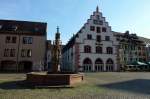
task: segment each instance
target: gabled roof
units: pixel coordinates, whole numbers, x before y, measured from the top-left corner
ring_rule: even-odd
[[[91,14],[90,19],[87,20],[87,21],[77,33],[73,36],[71,38],[63,49],[63,53],[64,52],[74,45],[75,43],[75,39],[80,35],[78,34],[82,33],[82,31],[85,27],[85,25],[89,23],[87,22],[92,19],[91,18],[93,15],[94,16],[95,13],[99,13],[99,9],[97,5],[96,11],[93,12],[93,14],[92,16]],[[104,16],[103,18],[105,18]]]

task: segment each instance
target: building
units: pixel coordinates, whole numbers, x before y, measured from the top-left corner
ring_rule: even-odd
[[[147,57],[147,61],[150,62],[150,39],[142,37],[139,37],[139,39],[143,41],[146,46],[147,54],[146,52]]]
[[[90,17],[84,25],[69,41],[63,49],[63,55],[62,59],[64,64],[63,64],[62,68],[69,71],[83,71],[87,72],[96,71],[118,71],[119,69],[117,63],[117,59],[118,43],[111,29],[111,25],[110,27],[107,21],[106,23],[105,17],[103,17],[101,12],[99,12],[99,8],[97,7],[96,9]]]
[[[1,36],[0,43],[0,70],[3,71],[33,71],[42,70],[44,66],[45,57],[46,53],[46,45],[47,27],[47,23],[35,22],[22,21],[8,20],[0,20],[0,38]]]
[[[139,37],[135,34],[129,34],[129,31],[124,32],[126,33],[122,33],[114,32],[114,36],[115,35],[118,42],[119,42],[118,53],[118,64],[120,67],[120,69],[125,69],[127,65],[130,65],[134,63],[135,62],[145,62],[147,61],[146,46],[143,40],[139,39],[141,38]]]

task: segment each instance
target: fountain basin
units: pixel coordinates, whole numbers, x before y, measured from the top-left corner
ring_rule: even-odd
[[[62,73],[58,74],[52,74],[42,73],[30,72],[32,73],[28,73],[27,76],[26,80],[28,84],[30,84],[36,86],[54,86],[63,85],[67,85],[72,86],[78,83],[81,83],[83,81],[84,77],[85,76],[81,73],[75,74],[60,74]]]

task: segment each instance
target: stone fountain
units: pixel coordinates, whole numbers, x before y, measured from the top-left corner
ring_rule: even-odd
[[[67,85],[72,86],[83,81],[83,76],[84,78],[83,74],[79,73],[72,72],[68,73],[68,72],[61,71],[60,67],[61,65],[61,43],[59,29],[57,26],[57,33],[55,35],[55,41],[53,43],[52,52],[51,50],[52,54],[51,52],[52,57],[52,61],[51,62],[52,68],[48,70],[49,71],[45,73],[37,72],[32,72],[27,74],[27,80],[26,78],[27,83],[35,86],[50,86]]]

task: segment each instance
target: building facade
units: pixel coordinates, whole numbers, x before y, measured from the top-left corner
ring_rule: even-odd
[[[139,37],[139,39],[143,41],[146,46],[146,51],[147,51],[146,55],[147,57],[147,61],[150,62],[150,39],[142,37]]]
[[[120,69],[125,69],[127,65],[130,65],[134,63],[135,62],[146,62],[147,60],[147,56],[146,52],[147,54],[146,46],[143,40],[139,39],[141,38],[139,37],[135,34],[129,34],[129,31],[124,32],[126,33],[122,33],[114,32],[114,36],[115,35],[118,42],[119,42],[118,53],[118,64],[120,67]]]
[[[5,20],[0,20],[0,38],[1,36],[0,43],[0,70],[3,71],[33,71],[42,70],[44,66],[45,61],[46,49],[46,40],[47,30],[46,32],[47,25],[46,23],[36,22],[21,21]]]
[[[99,12],[99,8],[97,7],[96,9],[90,17],[84,25],[80,30],[79,32],[74,35],[63,49],[63,54],[62,56],[63,64],[62,68],[66,70],[79,71],[91,72],[92,71],[118,71],[117,58],[118,43],[111,29],[111,25],[110,27],[107,21],[106,23],[105,17],[103,17],[101,12]]]

